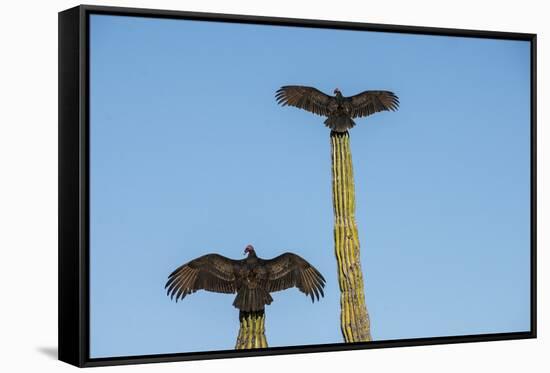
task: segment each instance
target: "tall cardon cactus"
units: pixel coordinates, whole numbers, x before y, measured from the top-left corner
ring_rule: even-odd
[[[344,96],[338,87],[333,90],[333,96],[328,95],[314,87],[295,85],[285,85],[276,91],[275,96],[277,103],[283,106],[292,106],[325,117],[324,125],[331,129],[332,181],[333,192],[332,196],[335,222],[334,231],[335,252],[338,270],[339,285],[341,292],[341,327],[345,342],[360,342],[371,341],[370,322],[365,301],[363,278],[360,261],[360,248],[355,213],[355,195],[352,162],[348,131],[357,125],[354,119],[369,116],[378,112],[399,110],[399,99],[393,92],[382,90],[367,90],[352,96]]]
[[[339,284],[341,292],[340,300],[341,304],[341,328],[346,342],[356,342],[371,341],[370,322],[365,300],[363,277],[360,260],[360,246],[357,226],[355,218],[355,192],[349,133],[332,131],[330,136],[331,142],[332,174],[332,191],[334,215],[334,241],[338,270]]]

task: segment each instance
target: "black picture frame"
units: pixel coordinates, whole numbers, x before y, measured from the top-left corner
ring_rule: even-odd
[[[58,249],[59,271],[58,275],[59,297],[59,360],[79,367],[83,367],[192,360],[303,353],[457,343],[536,338],[537,303],[536,294],[536,79],[536,34],[454,29],[333,21],[236,15],[177,11],[81,5],[59,13],[59,101],[59,245]],[[101,14],[254,24],[295,26],[334,29],[378,31],[397,33],[470,37],[529,41],[531,46],[531,143],[531,287],[530,292],[531,320],[530,331],[524,332],[379,341],[363,343],[343,343],[290,347],[278,347],[249,350],[232,350],[155,355],[127,356],[108,358],[90,358],[89,347],[89,254],[88,250],[89,230],[88,220],[89,202],[89,91],[89,18],[90,14]]]

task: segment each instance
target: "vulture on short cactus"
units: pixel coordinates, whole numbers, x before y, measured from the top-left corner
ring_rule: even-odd
[[[180,266],[169,275],[165,288],[168,294],[177,301],[198,290],[205,290],[219,293],[238,294],[232,304],[241,311],[248,312],[263,311],[273,300],[270,293],[296,287],[302,292],[311,297],[312,302],[320,297],[324,296],[325,279],[319,271],[298,255],[291,253],[285,253],[272,259],[263,259],[257,256],[253,245],[248,245],[245,249],[246,258],[241,260],[234,260],[218,254],[207,254]]]

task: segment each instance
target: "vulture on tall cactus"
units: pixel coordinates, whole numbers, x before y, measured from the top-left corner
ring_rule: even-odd
[[[315,88],[306,86],[289,85],[281,87],[276,93],[276,101],[283,106],[290,105],[311,112],[318,115],[327,117],[324,123],[327,127],[336,132],[345,132],[356,125],[352,118],[364,117],[382,111],[393,111],[397,110],[399,103],[398,97],[392,91],[385,91],[377,90],[365,91],[353,96],[345,97],[337,87],[333,92],[336,96],[330,96]]]
[[[272,259],[263,259],[258,257],[252,245],[248,245],[243,253],[248,254],[247,258],[240,260],[233,260],[218,254],[208,254],[195,259],[179,267],[169,275],[165,288],[173,300],[175,296],[176,302],[187,295],[202,289],[213,292],[222,293],[238,293],[232,305],[244,312],[261,311],[274,300],[269,293],[295,287],[310,297],[312,301],[324,295],[325,280],[319,271],[298,255],[291,253],[285,253]]]

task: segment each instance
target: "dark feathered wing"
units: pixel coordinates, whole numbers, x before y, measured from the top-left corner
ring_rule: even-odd
[[[277,103],[283,106],[288,105],[303,109],[318,115],[324,116],[328,116],[330,112],[334,109],[337,104],[334,98],[312,87],[302,86],[284,86],[277,90],[275,96]]]
[[[365,91],[354,96],[346,97],[346,101],[345,105],[348,112],[352,118],[363,117],[382,111],[394,111],[398,109],[399,103],[398,97],[393,92],[387,91]]]
[[[165,288],[172,299],[182,299],[187,295],[201,289],[214,292],[223,293],[236,293],[236,278],[234,272],[234,268],[240,261],[233,260],[218,254],[207,254],[191,261],[179,267],[169,275]]]
[[[297,255],[292,253],[285,253],[270,260],[265,261],[265,266],[267,274],[266,287],[269,292],[279,291],[293,287],[297,287],[300,291],[310,296],[313,302],[315,296],[319,301],[319,295],[324,296],[323,289],[325,285],[325,280],[321,273],[304,259]]]

